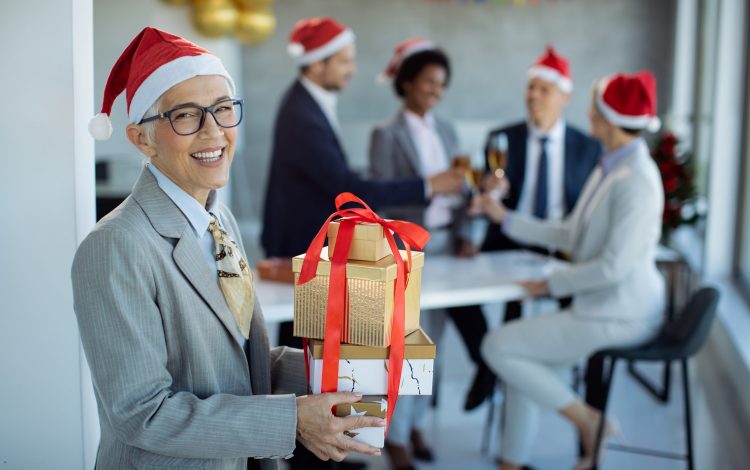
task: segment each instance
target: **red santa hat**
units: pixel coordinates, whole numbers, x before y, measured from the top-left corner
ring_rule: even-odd
[[[354,41],[355,37],[353,32],[332,18],[328,17],[317,17],[299,20],[293,28],[289,38],[288,53],[296,59],[298,65],[307,65],[326,58],[332,55]]]
[[[419,52],[430,50],[434,50],[436,47],[432,41],[420,38],[411,38],[402,42],[395,47],[393,55],[385,70],[378,76],[378,81],[384,83],[395,78],[401,65],[405,59]]]
[[[563,93],[571,93],[573,89],[573,85],[568,62],[563,56],[557,54],[552,46],[547,46],[545,53],[540,57],[534,65],[529,68],[528,73],[529,79],[534,78],[538,78],[555,84]]]
[[[96,140],[105,140],[110,137],[112,129],[109,117],[115,99],[125,90],[129,120],[132,124],[141,121],[148,110],[159,98],[162,94],[178,83],[197,76],[210,75],[221,75],[228,81],[231,95],[235,92],[234,82],[218,57],[197,45],[178,36],[150,27],[145,27],[127,47],[117,61],[111,71],[105,87],[101,111],[89,122],[89,132]]]
[[[620,73],[600,79],[596,88],[596,101],[598,108],[606,120],[619,127],[630,129],[646,129],[653,133],[659,130],[661,123],[657,115],[656,82],[652,73],[647,71],[640,71],[632,75]]]

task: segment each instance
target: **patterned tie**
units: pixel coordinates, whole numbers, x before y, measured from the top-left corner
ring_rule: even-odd
[[[215,242],[215,257],[219,279],[219,284],[228,305],[245,339],[249,339],[249,334],[254,304],[253,277],[235,243],[224,229],[219,225],[216,217],[211,213],[211,221],[209,225],[209,230]]]
[[[547,159],[546,144],[548,140],[548,137],[543,137],[539,139],[541,150],[538,163],[537,176],[537,180],[534,193],[533,215],[538,218],[546,218],[548,197],[548,182]]]

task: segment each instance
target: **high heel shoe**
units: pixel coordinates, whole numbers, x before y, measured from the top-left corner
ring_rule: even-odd
[[[625,443],[619,422],[615,417],[607,417],[606,419],[601,441],[599,445],[599,449],[597,455],[597,463],[601,463],[604,452],[606,441],[609,439],[613,439],[621,445]],[[581,458],[571,470],[591,470],[594,466],[593,455],[586,455]],[[597,421],[594,430],[594,437],[595,439],[598,432],[599,421]]]

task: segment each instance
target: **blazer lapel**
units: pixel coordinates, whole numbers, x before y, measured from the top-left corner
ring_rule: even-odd
[[[573,191],[576,184],[576,176],[579,170],[578,159],[574,156],[578,154],[576,151],[577,143],[574,135],[566,125],[565,130],[565,140],[563,160],[563,170],[564,174],[563,189],[564,206],[566,211],[572,210],[573,206],[572,202],[574,198]]]
[[[445,150],[448,160],[449,164],[453,156],[455,156],[458,151],[457,147],[457,143],[454,139],[453,134],[450,130],[449,126],[439,118],[435,117],[436,130]]]
[[[396,139],[407,157],[416,175],[422,175],[422,164],[416,147],[411,137],[407,123],[402,112],[399,112],[397,116],[395,125],[394,127]]]
[[[518,128],[517,132],[507,132],[508,142],[508,161],[506,170],[506,174],[510,184],[510,192],[509,208],[516,209],[520,201],[520,197],[522,193],[525,175],[528,128],[526,124]]]
[[[236,323],[229,309],[213,274],[207,265],[192,228],[188,224],[183,232],[173,251],[173,259],[190,283],[224,325],[232,336],[236,337]]]
[[[183,214],[170,198],[161,190],[151,172],[144,166],[140,176],[134,188],[132,195],[144,211],[152,225],[159,234],[167,238],[178,239],[172,254],[174,261],[190,283],[224,325],[233,338],[236,333],[236,323],[229,309],[213,274],[207,265],[192,228]]]

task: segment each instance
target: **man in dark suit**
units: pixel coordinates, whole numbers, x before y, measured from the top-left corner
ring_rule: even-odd
[[[264,209],[262,243],[266,256],[290,258],[305,252],[310,242],[326,219],[335,210],[334,199],[340,193],[346,191],[354,193],[375,208],[411,204],[424,204],[433,194],[462,192],[463,188],[463,174],[458,170],[444,172],[428,178],[414,177],[388,181],[370,181],[362,178],[349,168],[344,151],[340,143],[340,128],[336,113],[337,94],[345,88],[356,69],[354,36],[351,31],[331,18],[324,17],[301,20],[296,24],[290,36],[289,53],[295,56],[301,72],[282,98],[275,123],[272,156]],[[280,325],[279,344],[301,347],[300,338],[293,338],[291,321]],[[313,458],[301,460],[296,456],[291,462],[293,468],[330,468]]]
[[[507,152],[505,172],[509,187],[503,201],[506,207],[538,218],[563,219],[573,208],[589,175],[596,165],[601,154],[600,143],[564,121],[562,114],[573,90],[568,61],[549,47],[529,70],[526,94],[527,120],[492,130],[486,139],[485,150],[487,155],[495,149]],[[526,246],[508,238],[497,224],[490,223],[481,250],[486,251],[517,249],[527,249],[547,254],[547,247]],[[465,410],[476,408],[492,392],[495,376],[481,363],[465,403]],[[470,323],[479,342],[488,329],[479,305],[463,308],[463,321]],[[505,322],[521,317],[521,302],[511,302],[506,305]]]

